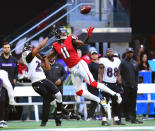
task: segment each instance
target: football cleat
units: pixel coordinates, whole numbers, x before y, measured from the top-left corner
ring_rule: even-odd
[[[106,121],[102,121],[101,125],[104,126],[110,126],[110,124]]]
[[[54,113],[54,119],[55,119],[56,126],[61,126],[61,117],[59,113],[58,114],[56,112]],[[59,114],[59,115],[58,114]]]
[[[71,113],[70,117],[71,119],[75,119],[80,120],[81,118],[81,116],[74,113]]]
[[[118,121],[114,121],[114,125],[125,125],[125,123],[124,123],[119,120]]]
[[[0,128],[7,128],[8,126],[6,122],[5,121],[1,121],[0,124]]]
[[[41,125],[39,126],[46,126],[46,122],[41,122]]]

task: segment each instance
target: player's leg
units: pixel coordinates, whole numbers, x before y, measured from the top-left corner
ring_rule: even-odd
[[[72,81],[75,89],[75,91],[78,96],[82,96],[90,100],[97,101],[95,102],[100,103],[100,98],[94,95],[89,92],[88,93],[88,89],[87,91],[83,86],[82,81],[83,83],[83,78],[78,75],[71,74]]]
[[[108,124],[107,115],[107,109],[106,108],[102,108],[101,106],[102,120],[101,125],[104,126],[110,126],[109,122]],[[105,97],[107,103],[108,103],[111,97],[109,96],[111,95],[105,92],[99,92],[102,94],[99,94],[103,96],[101,97]]]
[[[47,80],[44,82],[46,86],[45,87],[50,94],[55,96],[57,107],[57,111],[58,109],[61,113],[62,105],[62,95],[58,88],[49,80]]]
[[[49,99],[51,98],[48,99],[44,97],[43,100],[43,104],[42,115],[42,119],[40,127],[41,126],[46,126],[47,121],[48,121],[50,109],[51,106],[50,103],[52,100]],[[54,98],[53,99],[54,101]]]
[[[46,89],[47,89],[49,94],[54,94],[54,95],[56,99],[57,107],[54,113],[55,123],[56,121],[56,126],[61,126],[61,120],[60,120],[62,116],[62,114],[67,115],[70,117],[74,117],[74,118],[78,119],[80,118],[76,115],[70,112],[63,107],[62,102],[62,96],[59,90],[51,81],[47,80],[46,83],[47,84]]]
[[[37,83],[33,83],[32,85],[35,91],[43,97],[43,105],[42,109],[43,107],[42,112],[41,125],[39,126],[46,126],[46,122],[48,121],[49,112],[50,106],[50,102],[52,101],[49,97],[49,93],[46,89],[45,87],[44,89],[44,84],[40,82],[35,82]]]
[[[62,117],[62,114],[67,115],[71,118],[74,118],[79,120],[80,119],[78,115],[75,114],[70,112],[63,107],[62,104],[62,96],[59,90],[51,81],[47,81],[47,86],[46,87],[48,91],[50,94],[53,93],[55,95],[57,104],[57,107],[54,114],[56,125],[57,126],[61,126],[61,122],[60,118]]]
[[[47,95],[46,91],[47,93],[48,91],[48,94],[52,95],[50,96],[54,95],[57,103],[57,108],[61,109],[62,103],[62,96],[59,90],[51,81],[47,80],[44,80],[40,82],[36,82],[32,84],[33,87],[35,91],[41,95],[41,96],[46,97]]]
[[[14,99],[14,95],[13,88],[8,78],[9,77],[5,77],[2,79],[3,83],[3,87],[6,88],[7,92],[8,92],[9,102],[10,105],[14,105],[15,101]]]
[[[97,103],[102,104],[100,105],[104,108],[106,104],[104,101],[106,100],[103,100],[96,96],[92,94],[82,86],[83,84],[82,85],[83,79],[83,78],[79,76],[81,75],[77,75],[71,74],[72,78],[71,76],[73,84],[75,88],[75,91],[77,95],[82,96],[90,100],[96,101]]]
[[[1,87],[0,90],[0,114],[1,112],[0,117],[0,128],[3,128],[4,126],[3,122],[5,118],[5,114],[6,108],[5,110],[6,97],[6,93],[7,93],[6,89],[5,89]]]
[[[124,125],[126,124],[122,123],[118,116],[119,116],[119,112],[120,108],[119,110],[119,105],[112,96],[110,96],[112,101],[112,114],[115,126],[116,125]],[[117,83],[106,83],[108,87],[110,87],[113,91],[118,92],[119,92],[119,87],[118,89]]]
[[[93,87],[101,89],[101,91],[102,91],[106,92],[110,94],[116,99],[118,103],[121,103],[122,99],[120,95],[120,94],[117,93],[113,91],[105,85],[102,83],[96,82],[94,79],[92,74],[89,69],[87,64],[82,59],[79,63],[79,72],[81,76],[82,77],[83,77],[88,84]]]
[[[6,91],[6,95],[5,108],[5,117],[4,121],[7,121],[9,116],[9,100],[8,93]],[[13,112],[17,109],[14,109],[15,107],[12,108],[12,105],[11,107],[11,112]]]
[[[95,101],[91,101],[91,103],[87,106],[89,107],[88,114],[88,119],[94,119],[95,117],[94,113],[95,114],[96,107],[97,109],[98,103]]]
[[[50,106],[50,102],[54,100],[55,99],[56,99],[57,105],[56,111],[55,112],[57,117],[58,115],[61,116],[62,100],[61,94],[57,87],[51,82],[47,80],[42,80],[44,81],[33,83],[32,85],[35,91],[40,94],[43,98],[44,102],[43,100],[43,109],[42,113],[44,116],[42,118],[41,126],[45,126],[48,119],[46,118],[48,118],[47,115],[49,115],[49,109],[48,107]],[[56,121],[56,116],[55,119]],[[59,111],[59,115],[58,113]],[[60,117],[59,118],[60,120]],[[57,126],[57,123],[56,124]]]

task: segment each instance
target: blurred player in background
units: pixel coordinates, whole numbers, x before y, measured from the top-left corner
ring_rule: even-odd
[[[99,69],[99,82],[102,82],[108,87],[112,90],[116,92],[119,92],[119,88],[117,82],[120,83],[121,83],[121,79],[119,71],[119,66],[121,62],[119,58],[113,57],[114,56],[114,52],[112,48],[108,48],[106,51],[106,57],[104,58],[100,58],[99,63],[100,64]],[[104,92],[102,92],[102,94],[105,98],[106,96],[107,103],[111,98],[112,102],[112,115],[114,119],[114,124],[117,125],[124,125],[119,119],[118,117],[119,113],[118,104],[113,98],[111,95]],[[111,125],[107,122],[106,113],[104,109],[102,112],[103,113],[102,124],[103,125]],[[102,111],[102,108],[101,109]]]

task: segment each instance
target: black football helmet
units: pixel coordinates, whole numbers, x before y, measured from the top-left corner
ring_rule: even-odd
[[[33,47],[33,46],[28,43],[26,43],[24,47],[24,51],[30,50],[31,51]]]
[[[53,26],[52,34],[55,36],[57,40],[62,40],[67,38],[68,34],[66,29],[62,27],[56,28],[56,26]]]

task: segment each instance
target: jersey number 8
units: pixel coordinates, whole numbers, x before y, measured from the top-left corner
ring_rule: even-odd
[[[114,70],[112,68],[108,67],[107,70],[107,75],[108,77],[112,77],[114,74],[115,78],[117,76],[118,68],[115,67]]]

